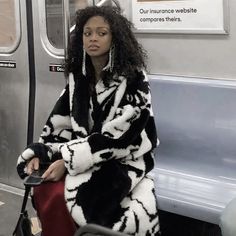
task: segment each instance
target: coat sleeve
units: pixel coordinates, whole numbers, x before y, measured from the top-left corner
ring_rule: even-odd
[[[69,97],[69,87],[68,84],[62,92],[53,109],[44,127],[38,143],[33,143],[28,146],[18,158],[17,165],[17,171],[21,178],[28,176],[25,171],[25,167],[27,162],[34,157],[39,157],[41,162],[51,162],[61,158],[61,156],[58,152],[58,145],[62,143],[67,142],[72,139],[72,133],[73,135],[70,118]]]
[[[118,107],[112,106],[108,115],[109,119],[104,122],[100,132],[94,133],[84,138],[72,140],[60,145],[59,149],[65,162],[67,168],[70,175],[76,175],[85,171],[94,166],[112,159],[118,159],[123,162],[137,159],[149,152],[156,146],[157,142],[156,130],[154,120],[151,104],[151,97],[149,84],[146,76],[141,72],[142,78],[129,85],[125,84],[126,88]]]

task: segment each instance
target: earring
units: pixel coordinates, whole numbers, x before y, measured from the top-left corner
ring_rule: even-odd
[[[85,49],[83,49],[83,53],[82,66],[82,73],[85,77],[86,75],[86,53]]]
[[[108,72],[108,69],[111,73],[113,71],[114,63],[115,48],[115,47],[114,45],[110,47],[109,54],[109,59],[107,64],[103,69],[103,70],[107,70]]]

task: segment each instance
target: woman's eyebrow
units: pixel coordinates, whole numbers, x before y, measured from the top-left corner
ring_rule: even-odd
[[[96,29],[103,29],[110,30],[110,28],[108,27],[102,26],[98,26],[100,27],[94,27]],[[83,29],[89,29],[89,30],[93,28],[93,27],[90,27],[88,26]]]

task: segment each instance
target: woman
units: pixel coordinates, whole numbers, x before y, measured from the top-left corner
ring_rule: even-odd
[[[159,225],[153,180],[148,174],[154,165],[152,150],[156,147],[157,141],[156,132],[152,110],[149,84],[145,71],[145,54],[133,35],[130,22],[120,14],[120,9],[108,7],[89,7],[78,12],[75,31],[73,35],[66,68],[69,78],[69,82],[57,102],[47,121],[38,143],[33,143],[19,156],[17,169],[22,179],[34,170],[39,168],[39,163],[52,162],[43,176],[45,183],[38,187],[34,188],[34,198],[36,209],[42,224],[43,236],[73,235],[75,229],[88,223],[93,223],[108,227],[132,235],[159,235]],[[63,198],[65,194],[65,203]]]

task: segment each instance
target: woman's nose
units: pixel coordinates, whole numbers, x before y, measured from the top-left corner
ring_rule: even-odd
[[[92,41],[96,41],[97,39],[97,34],[96,33],[92,33],[91,36],[90,40]]]

